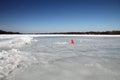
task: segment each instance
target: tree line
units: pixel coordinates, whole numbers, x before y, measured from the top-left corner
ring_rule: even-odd
[[[0,34],[21,34],[19,32],[15,32],[7,31],[0,30]]]
[[[103,34],[108,35],[118,35],[119,34],[120,36],[120,31],[95,31],[81,32],[58,32],[44,33],[21,33],[17,32],[7,31],[0,30],[0,34],[92,34],[105,35]]]

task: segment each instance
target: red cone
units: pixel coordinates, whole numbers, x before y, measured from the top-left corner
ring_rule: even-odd
[[[72,38],[70,41],[70,44],[74,44],[74,40]]]

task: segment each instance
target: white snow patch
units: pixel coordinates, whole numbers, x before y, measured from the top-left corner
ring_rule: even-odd
[[[65,45],[69,43],[67,42],[63,42],[57,41],[59,42],[55,42],[55,44],[60,45]]]
[[[3,38],[1,40],[0,44],[0,48],[16,48],[21,47],[28,44],[31,44],[32,41],[36,41],[32,39],[34,38],[33,37],[27,36],[19,36],[21,37],[16,36],[16,37],[13,38],[12,36],[11,38],[9,37],[10,40],[9,41],[7,40],[2,40]],[[6,36],[6,38],[7,38],[7,37]],[[5,39],[5,38],[4,37],[4,39]]]
[[[33,56],[28,53],[21,51],[20,51],[16,49],[13,49],[8,51],[2,50],[2,52],[0,52],[0,79],[1,79],[7,76],[16,69],[23,66],[26,67],[32,63],[36,61],[36,60]]]

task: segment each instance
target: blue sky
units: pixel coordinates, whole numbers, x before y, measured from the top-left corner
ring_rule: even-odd
[[[68,32],[90,31],[97,31],[116,30],[120,30],[120,0],[0,0],[0,29],[5,30],[11,31],[26,32]]]

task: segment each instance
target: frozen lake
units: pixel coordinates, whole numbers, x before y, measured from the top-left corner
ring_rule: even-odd
[[[0,35],[0,80],[120,80],[120,35],[113,36],[111,35],[79,35],[81,36],[75,35]],[[70,44],[70,39],[74,39],[75,43],[76,44]]]

